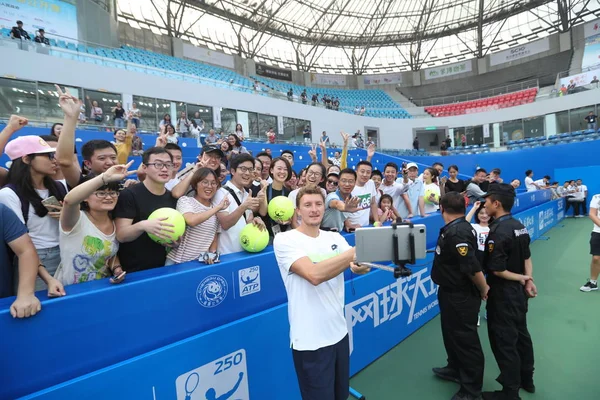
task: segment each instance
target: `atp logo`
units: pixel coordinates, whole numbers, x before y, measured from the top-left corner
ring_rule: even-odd
[[[261,288],[260,275],[260,266],[255,266],[243,269],[238,271],[239,283],[239,293],[240,297],[242,297],[256,293],[260,292]]]

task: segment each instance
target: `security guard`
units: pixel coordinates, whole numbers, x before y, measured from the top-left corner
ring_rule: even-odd
[[[440,202],[441,212],[446,225],[441,229],[437,244],[431,277],[435,283],[439,285],[438,296],[441,317],[442,335],[448,358],[448,366],[441,368],[433,368],[434,374],[443,379],[460,383],[460,389],[451,400],[481,400],[484,369],[484,358],[477,330],[477,321],[481,300],[487,298],[488,287],[479,262],[476,257],[477,247],[476,234],[471,225],[465,219],[465,198],[457,192],[450,192],[443,196]]]
[[[484,267],[490,289],[487,303],[488,333],[491,347],[500,370],[500,375],[497,379],[503,386],[503,391],[487,392],[483,394],[484,399],[499,400],[519,400],[519,387],[531,393],[536,390],[533,382],[534,360],[532,341],[527,328],[526,316],[528,305],[528,299],[537,296],[537,290],[532,278],[532,264],[529,246],[531,239],[525,226],[510,215],[516,193],[510,184],[492,184],[486,195],[485,205],[488,215],[493,218],[486,244],[486,251],[484,257]]]

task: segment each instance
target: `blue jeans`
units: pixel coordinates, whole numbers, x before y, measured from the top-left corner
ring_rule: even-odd
[[[139,128],[140,120],[139,118],[132,118],[131,120],[132,122],[136,127],[137,128]]]
[[[55,276],[54,275],[61,261],[60,256],[60,250],[58,245],[56,247],[44,249],[36,249],[41,264],[43,264],[46,268],[46,269],[51,276]],[[15,296],[17,292],[19,282],[18,265],[18,260],[16,256],[14,259],[14,286]],[[47,289],[46,283],[37,275],[35,285],[35,291],[38,291]]]
[[[115,127],[118,128],[125,128],[125,122],[123,118],[115,118],[114,121]]]

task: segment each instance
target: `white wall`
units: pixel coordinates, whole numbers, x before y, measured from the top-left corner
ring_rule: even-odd
[[[3,59],[12,61],[0,63],[0,76],[29,80],[37,80],[112,92],[121,93],[125,96],[132,94],[200,104],[225,107],[245,111],[310,120],[313,133],[327,132],[334,143],[341,143],[340,131],[352,133],[359,129],[364,132],[366,126],[379,128],[381,147],[388,148],[412,148],[412,129],[433,126],[464,127],[531,117],[596,104],[599,91],[595,90],[500,110],[453,117],[433,118],[419,118],[403,120],[363,117],[327,110],[253,94],[236,92],[230,90],[139,73],[14,49],[6,47],[1,47]]]

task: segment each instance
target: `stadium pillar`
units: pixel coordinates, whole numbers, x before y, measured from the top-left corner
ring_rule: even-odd
[[[171,38],[172,46],[172,55],[177,58],[182,58],[184,57],[183,52],[183,40],[179,38],[173,37]]]
[[[487,61],[488,57],[483,57],[485,58],[478,58],[477,60],[477,64],[478,74],[483,74],[488,72],[487,67]]]
[[[420,86],[421,84],[421,71],[414,71],[412,72],[413,86]]]

